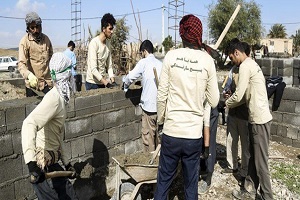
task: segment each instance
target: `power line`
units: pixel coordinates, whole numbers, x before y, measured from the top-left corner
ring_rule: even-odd
[[[269,23],[261,23],[264,25],[272,25],[276,24],[289,25],[293,25],[300,24],[300,22],[276,22],[272,23],[268,22]],[[51,21],[71,21],[71,19],[69,18],[46,18],[42,20]],[[16,17],[6,16],[0,15],[0,20],[1,18],[5,19],[22,20],[26,19],[25,18],[21,17]],[[135,12],[138,13],[145,13],[154,11],[163,9],[161,8],[163,7],[160,7],[151,9],[147,10]],[[101,16],[98,16],[94,17],[89,17],[81,18],[81,20],[87,20],[100,19],[103,17]],[[123,14],[115,15],[115,17],[122,17],[132,15],[134,15],[133,11],[132,13]],[[195,15],[201,17],[208,18],[208,16],[200,15],[201,14],[192,13]],[[185,13],[191,13],[193,12],[189,12],[185,11]],[[166,8],[168,8],[169,7],[163,6]],[[168,9],[172,10],[172,8],[170,8]],[[180,10],[179,12],[181,12]]]

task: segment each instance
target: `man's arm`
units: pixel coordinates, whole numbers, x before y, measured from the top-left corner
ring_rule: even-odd
[[[208,75],[207,88],[205,92],[205,95],[209,104],[212,108],[215,108],[218,104],[220,96],[217,79],[216,70],[215,65],[213,60],[211,58],[211,66],[207,68]]]
[[[162,68],[159,80],[159,82],[157,94],[157,117],[158,125],[160,125],[164,124],[166,107],[168,94],[169,90],[169,71],[168,54],[167,54],[164,59]]]
[[[111,53],[110,51],[108,58],[107,59],[108,73],[109,77],[111,81],[111,82],[115,82],[113,68],[112,60]]]
[[[250,69],[250,66],[245,65],[241,64],[241,65],[239,68],[239,76],[238,83],[236,89],[236,90],[229,99],[226,100],[225,103],[228,108],[232,108],[242,104],[243,103],[239,103],[243,98],[246,90],[249,84],[251,72],[249,69]]]
[[[30,72],[27,67],[27,62],[29,58],[28,51],[25,41],[25,40],[23,37],[21,41],[20,40],[19,49],[19,54],[18,69],[20,73],[23,77],[24,79],[28,79],[27,78]]]

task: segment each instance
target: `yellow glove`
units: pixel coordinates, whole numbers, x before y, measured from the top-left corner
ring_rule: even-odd
[[[38,81],[37,77],[31,72],[30,72],[27,78],[28,78],[28,80],[30,85],[31,86],[29,87],[36,88]]]

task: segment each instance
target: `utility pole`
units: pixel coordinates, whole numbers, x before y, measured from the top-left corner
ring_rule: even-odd
[[[162,6],[162,43],[160,44],[162,44],[165,38],[164,31],[164,12],[165,8],[163,3]],[[162,55],[165,55],[165,50],[163,44],[162,47]]]

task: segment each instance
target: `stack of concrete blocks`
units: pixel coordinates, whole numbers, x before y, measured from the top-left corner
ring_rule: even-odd
[[[257,59],[256,62],[258,63],[262,70],[266,78],[274,76],[279,76],[283,77],[283,81],[286,83],[287,87],[289,87],[293,85],[293,80],[294,76],[293,71],[294,59],[290,58],[286,59],[268,58],[264,58],[262,59]]]

